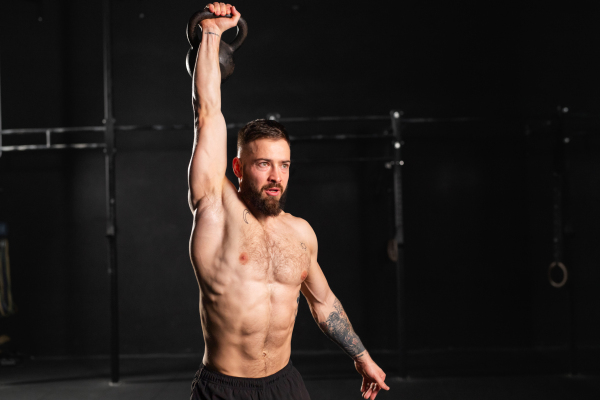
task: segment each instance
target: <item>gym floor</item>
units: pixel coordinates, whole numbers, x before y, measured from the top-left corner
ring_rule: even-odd
[[[189,388],[197,367],[197,357],[147,357],[141,358],[126,358],[121,361],[121,381],[116,385],[109,385],[108,359],[29,359],[14,367],[1,367],[0,372],[0,400],[22,399],[33,400],[42,399],[46,400],[55,399],[65,400],[78,399],[189,399]],[[402,379],[390,375],[386,380],[391,388],[389,393],[381,392],[378,399],[424,400],[445,399],[476,400],[514,399],[532,400],[539,399],[549,400],[568,399],[583,400],[600,398],[600,374],[585,374],[574,376],[546,372],[539,374],[532,373],[515,375],[475,376],[430,376],[423,374]],[[305,378],[306,385],[313,400],[344,399],[359,399],[360,378],[353,372],[351,362],[340,358],[328,358],[325,363],[315,361],[315,356],[306,358],[298,357],[295,365]],[[323,378],[326,369],[328,379]]]

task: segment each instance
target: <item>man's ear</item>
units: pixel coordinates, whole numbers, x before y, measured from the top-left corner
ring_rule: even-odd
[[[241,179],[242,177],[242,165],[241,161],[239,157],[234,157],[232,163],[233,171],[236,176],[237,177]]]

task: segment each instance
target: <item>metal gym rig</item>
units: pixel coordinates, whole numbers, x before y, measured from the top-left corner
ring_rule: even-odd
[[[110,361],[111,383],[119,382],[119,325],[117,248],[116,244],[117,226],[115,183],[115,132],[140,131],[191,131],[194,127],[190,124],[166,125],[116,125],[113,113],[110,14],[110,0],[103,0],[103,41],[104,113],[103,126],[59,127],[24,129],[2,129],[1,84],[0,80],[0,156],[5,152],[40,150],[84,149],[103,149],[105,156],[107,265],[107,270],[110,282]],[[482,120],[481,118],[404,118],[401,111],[393,110],[387,115],[280,118],[278,114],[268,114],[267,119],[275,119],[283,123],[313,122],[360,121],[390,121],[391,131],[371,135],[363,134],[317,135],[297,137],[291,136],[290,141],[348,140],[359,139],[388,139],[387,144],[393,148],[393,157],[359,157],[343,159],[338,161],[362,162],[373,161],[384,162],[386,167],[393,169],[393,190],[395,225],[395,243],[397,247],[396,268],[396,284],[398,347],[396,362],[398,374],[404,378],[407,374],[406,356],[407,352],[406,334],[406,318],[404,278],[405,274],[404,259],[404,234],[402,188],[402,153],[403,147],[402,128],[408,124],[447,122],[464,122]],[[564,264],[564,231],[563,206],[566,155],[565,147],[569,141],[563,123],[567,108],[559,107],[557,116],[560,128],[556,132],[554,183],[554,248],[553,261],[549,269],[549,275],[555,267],[562,271],[563,279],[557,283],[549,276],[550,283],[557,288],[563,287],[567,281],[567,270]],[[97,143],[53,143],[52,133],[71,133],[102,132],[105,141]],[[27,134],[45,134],[45,143],[2,146],[2,135],[23,135]],[[573,373],[577,372],[573,301],[571,297],[570,304],[571,324],[569,346],[569,370]],[[227,123],[227,130],[241,128],[246,123]]]

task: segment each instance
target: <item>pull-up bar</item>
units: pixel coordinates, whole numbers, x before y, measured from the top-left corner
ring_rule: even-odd
[[[3,151],[11,151],[73,149],[88,149],[105,148],[107,143],[53,143],[52,134],[61,133],[106,132],[106,126],[83,126],[81,127],[60,127],[36,128],[0,129],[0,156]],[[389,120],[389,116],[376,115],[358,116],[336,116],[275,118],[279,114],[268,114],[267,118],[276,119],[281,123],[322,122],[365,121],[378,121]],[[385,131],[380,134],[346,134],[289,136],[291,141],[343,140],[354,139],[365,139],[394,138],[393,133]],[[142,125],[113,125],[113,132],[152,131],[190,131],[195,128],[190,124],[164,124]],[[6,135],[24,135],[26,134],[45,134],[45,144],[36,144],[1,146],[1,136]],[[483,121],[483,118],[459,117],[457,118],[402,118],[402,124],[423,123],[459,122]],[[247,123],[236,122],[226,124],[228,130],[241,128]]]

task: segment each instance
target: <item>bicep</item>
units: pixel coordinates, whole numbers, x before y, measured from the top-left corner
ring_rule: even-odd
[[[306,298],[311,308],[325,305],[333,301],[332,297],[333,294],[322,270],[318,263],[315,260],[311,265],[309,274],[301,286],[301,291]]]
[[[220,190],[225,176],[227,157],[226,149],[227,135],[225,120],[222,114],[219,112],[214,115],[208,116],[196,116],[196,131],[193,152],[189,167],[188,173],[190,194],[189,193],[190,206],[194,205],[207,194],[216,192]]]
[[[307,277],[301,285],[301,290],[307,301],[310,307],[314,317],[318,320],[322,310],[333,304],[335,297],[330,288],[326,278],[317,260],[318,250],[318,242],[315,233],[308,223],[305,223],[304,230],[309,247],[311,256],[309,271]]]

